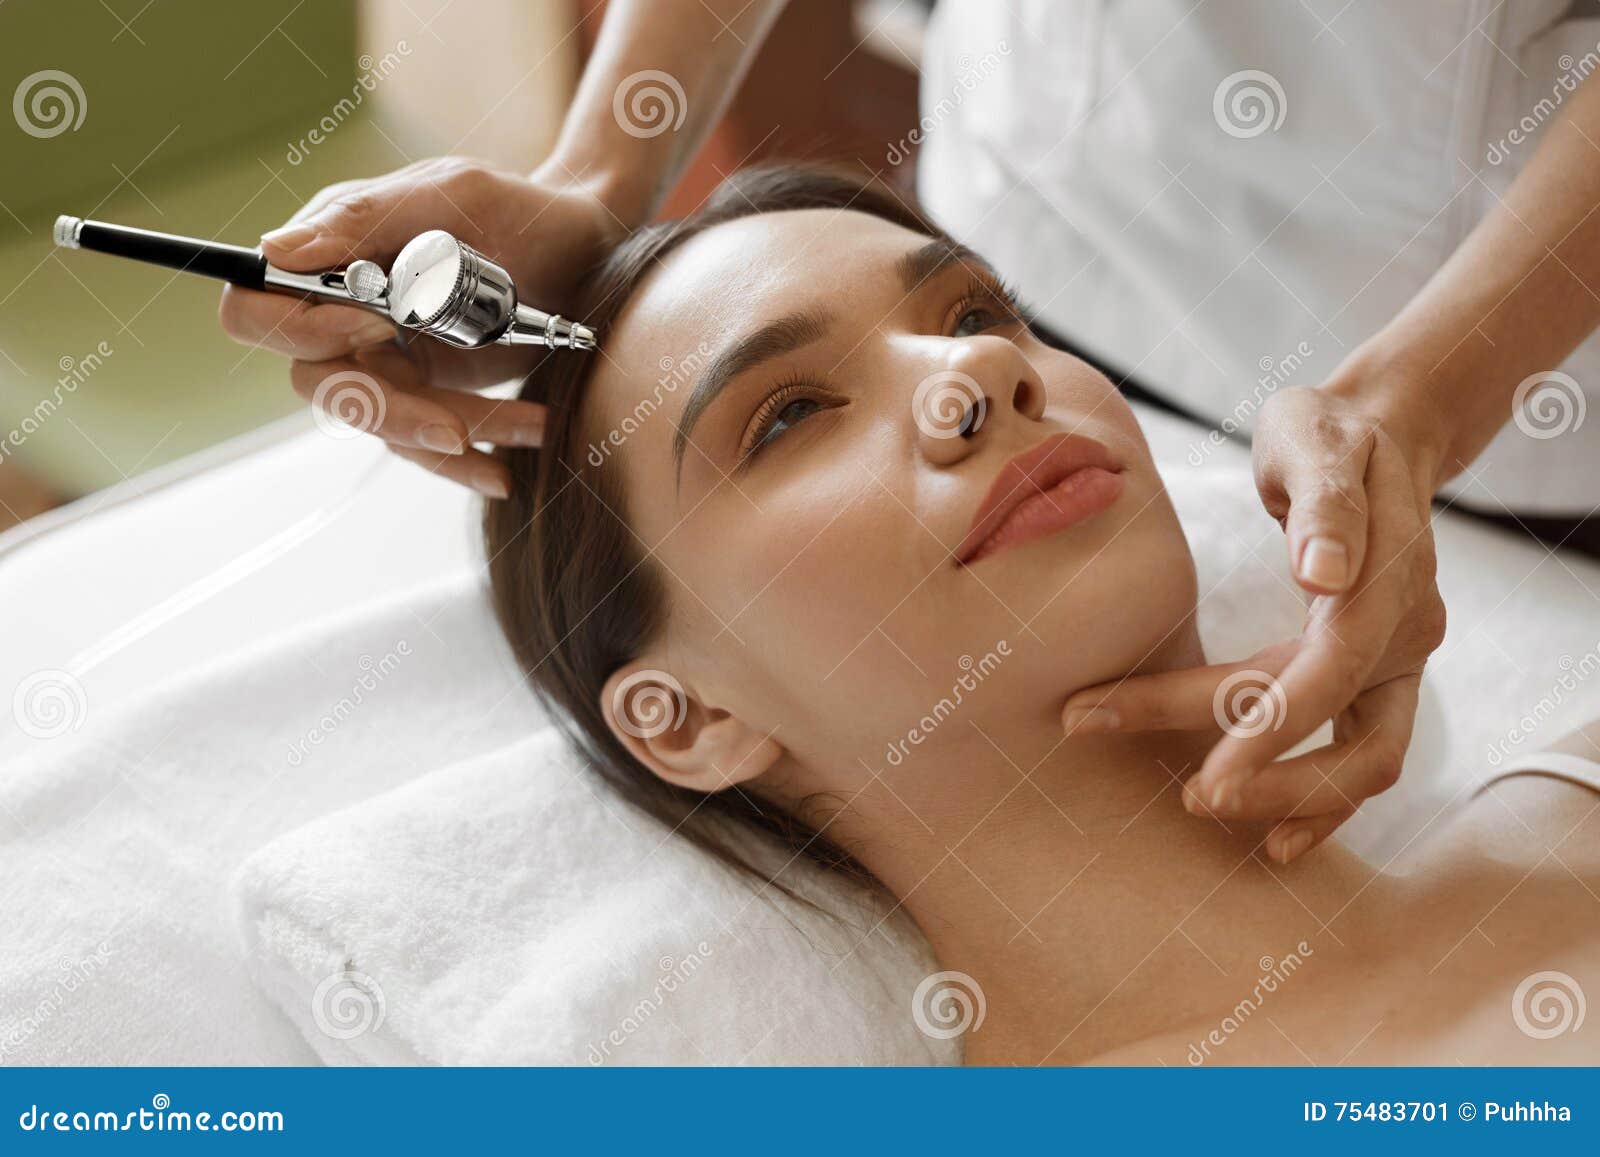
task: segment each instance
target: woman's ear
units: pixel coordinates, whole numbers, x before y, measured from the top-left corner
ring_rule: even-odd
[[[639,761],[671,784],[709,793],[751,780],[767,771],[784,752],[775,740],[724,710],[706,706],[688,693],[677,679],[665,671],[634,661],[612,673],[601,691],[601,707],[611,731]]]

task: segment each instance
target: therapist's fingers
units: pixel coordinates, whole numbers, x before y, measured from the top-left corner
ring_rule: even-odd
[[[1397,782],[1412,731],[1420,680],[1415,674],[1394,679],[1359,695],[1337,723],[1335,742],[1311,752],[1273,763],[1229,793],[1205,793],[1192,777],[1184,792],[1184,806],[1196,815],[1214,814],[1224,819],[1285,821],[1356,809],[1364,801],[1387,790]]]
[[[1219,731],[1229,720],[1226,712],[1241,696],[1248,697],[1250,677],[1259,685],[1282,670],[1296,650],[1297,640],[1286,640],[1268,647],[1243,661],[1131,676],[1083,689],[1069,697],[1062,710],[1062,724],[1066,733],[1159,730]]]
[[[317,362],[291,362],[290,379],[295,392],[316,408],[344,424],[379,437],[395,447],[407,447],[450,456],[474,456],[469,485],[492,476],[498,484],[510,475],[494,460],[469,448],[473,441],[512,446],[538,446],[543,438],[545,407],[516,399],[503,400],[422,386],[419,371],[395,345],[369,349],[357,357]],[[446,472],[448,478],[460,472]]]
[[[1315,600],[1297,652],[1279,676],[1268,705],[1275,711],[1269,725],[1230,729],[1208,755],[1198,775],[1215,791],[1233,788],[1346,709],[1363,689],[1388,680],[1382,676],[1394,669],[1418,671],[1443,636],[1444,616],[1433,582],[1433,554],[1429,527],[1413,509],[1412,518],[1372,522],[1367,570],[1350,593]],[[1397,455],[1380,445],[1368,470],[1374,484],[1409,492],[1410,479]]]
[[[316,303],[283,295],[228,285],[223,290],[217,317],[223,329],[234,341],[312,362],[339,357],[371,345],[392,340],[398,331],[391,321],[364,309],[328,303]]]
[[[475,235],[480,229],[462,206],[479,204],[494,177],[484,166],[461,158],[433,158],[411,164],[384,177],[334,186],[320,194],[286,225],[261,235],[262,250],[272,264],[291,271],[306,272],[332,267],[360,257],[383,261],[394,256],[417,234],[419,222],[427,221],[428,227]]]
[[[1256,484],[1265,507],[1284,524],[1293,575],[1302,587],[1315,594],[1335,594],[1349,589],[1363,569],[1368,547],[1369,504],[1389,498],[1411,502],[1411,488],[1370,493],[1366,475],[1376,436],[1376,421],[1354,412],[1339,400],[1317,389],[1291,388],[1274,395],[1265,407],[1252,444]]]
[[[290,378],[294,391],[318,410],[346,425],[376,436],[389,443],[450,454],[464,454],[468,448],[468,427],[458,414],[435,401],[396,387],[355,359],[339,359],[327,361],[291,363]]]
[[[515,398],[497,398],[427,385],[422,371],[400,347],[390,342],[361,350],[356,356],[357,363],[374,374],[385,383],[438,406],[456,416],[468,442],[485,442],[507,447],[537,447],[543,443],[547,410],[542,404]]]
[[[1356,813],[1354,807],[1305,819],[1288,821],[1273,828],[1263,842],[1262,848],[1270,858],[1281,864],[1288,864],[1325,840]]]
[[[504,465],[488,455],[472,449],[461,455],[446,455],[390,443],[390,450],[397,455],[437,475],[469,487],[489,498],[503,499],[508,496],[511,481],[509,471]]]

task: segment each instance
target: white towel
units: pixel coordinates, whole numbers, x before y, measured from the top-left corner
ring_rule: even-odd
[[[777,907],[656,822],[611,799],[552,728],[492,754],[427,775],[379,799],[327,817],[271,844],[242,868],[239,883],[247,957],[319,1054],[329,1062],[496,1064],[922,1064],[954,1061],[956,1041],[923,1034],[911,1012],[914,989],[937,968],[912,923],[883,905],[866,905],[798,861],[783,878],[810,882],[809,893],[842,920],[787,903]]]
[[[393,591],[356,618],[316,621],[165,681],[126,705],[90,699],[81,732],[36,741],[0,766],[0,1064],[305,1064],[317,1058],[242,968],[230,878],[245,856],[317,817],[383,793],[426,771],[508,745],[546,726],[491,622],[480,577],[470,573],[422,589]]]

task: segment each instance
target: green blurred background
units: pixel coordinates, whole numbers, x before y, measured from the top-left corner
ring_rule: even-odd
[[[50,228],[61,213],[251,245],[328,183],[387,171],[436,152],[464,152],[520,169],[531,166],[548,146],[576,73],[575,4],[554,0],[411,0],[407,3],[351,0],[10,0],[0,5],[0,93],[12,96],[10,115],[0,119],[0,500],[0,528],[42,506],[100,488],[299,409],[281,357],[232,344],[216,326],[217,284],[95,254],[54,250]]]

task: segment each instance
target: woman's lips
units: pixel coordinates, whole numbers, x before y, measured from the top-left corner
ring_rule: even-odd
[[[1090,438],[1069,434],[1055,434],[1008,462],[1001,469],[977,511],[970,529],[955,550],[955,565],[965,567],[1006,548],[1060,532],[1108,509],[1120,495],[1123,487],[1122,466],[1106,447]]]

